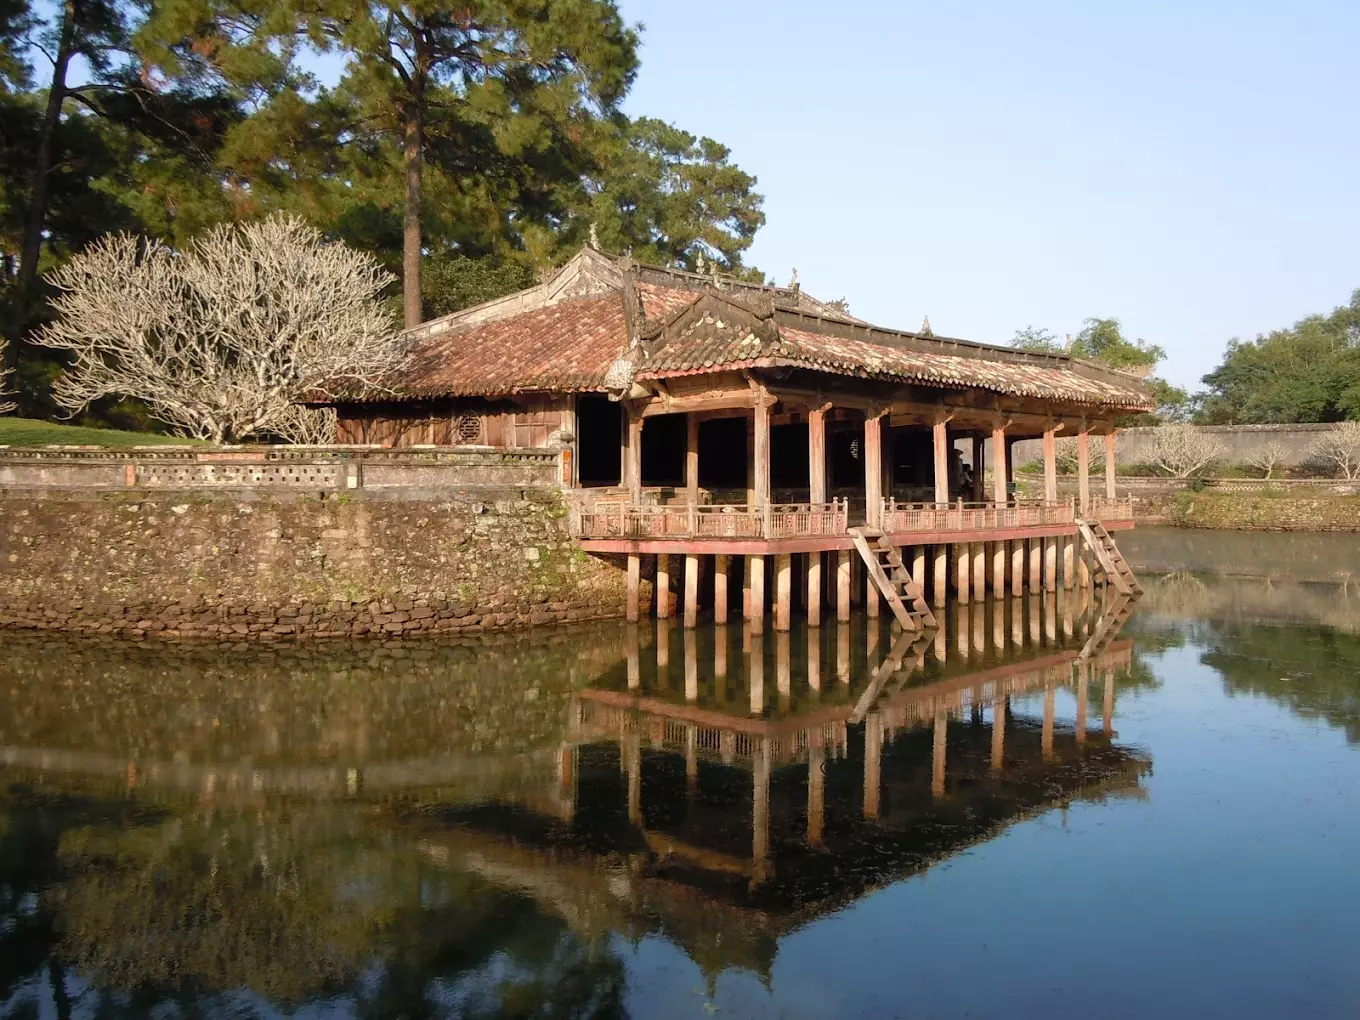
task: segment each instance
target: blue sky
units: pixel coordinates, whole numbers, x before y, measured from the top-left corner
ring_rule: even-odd
[[[822,298],[846,297],[854,313],[882,324],[915,328],[927,313],[936,332],[1001,343],[1027,323],[1074,334],[1086,316],[1118,316],[1129,334],[1160,343],[1170,352],[1163,374],[1188,386],[1218,363],[1227,338],[1253,335],[1345,302],[1360,282],[1360,135],[1355,131],[1360,85],[1360,3],[1061,2],[927,3],[712,0],[620,0],[626,19],[645,24],[640,75],[626,105],[630,113],[657,116],[730,145],[735,163],[757,176],[768,218],[749,260],[782,283],[796,265],[804,288]]]

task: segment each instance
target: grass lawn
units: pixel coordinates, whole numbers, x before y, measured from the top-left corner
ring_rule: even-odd
[[[38,420],[0,416],[0,445],[17,446],[78,445],[124,448],[136,446],[179,444],[205,445],[196,441],[152,433],[145,433],[67,425]]]

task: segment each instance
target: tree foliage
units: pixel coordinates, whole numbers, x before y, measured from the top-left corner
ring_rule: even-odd
[[[1308,316],[1286,329],[1276,330],[1249,341],[1238,339],[1230,341],[1221,365],[1202,379],[1207,388],[1196,420],[1211,424],[1321,423],[1360,418],[1360,290],[1355,291],[1349,304],[1334,309],[1330,314]]]

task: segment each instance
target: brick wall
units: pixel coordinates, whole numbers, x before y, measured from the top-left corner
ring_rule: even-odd
[[[475,632],[623,615],[625,588],[623,563],[582,553],[569,538],[565,497],[556,489],[470,489],[443,491],[435,498],[388,498],[369,493],[249,493],[193,491],[11,491],[0,494],[0,625],[125,635],[230,639],[363,636]]]

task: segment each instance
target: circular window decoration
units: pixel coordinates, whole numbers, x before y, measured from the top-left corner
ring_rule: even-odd
[[[481,422],[478,416],[470,414],[464,414],[457,417],[454,422],[454,433],[458,443],[464,445],[476,444],[481,438]]]

